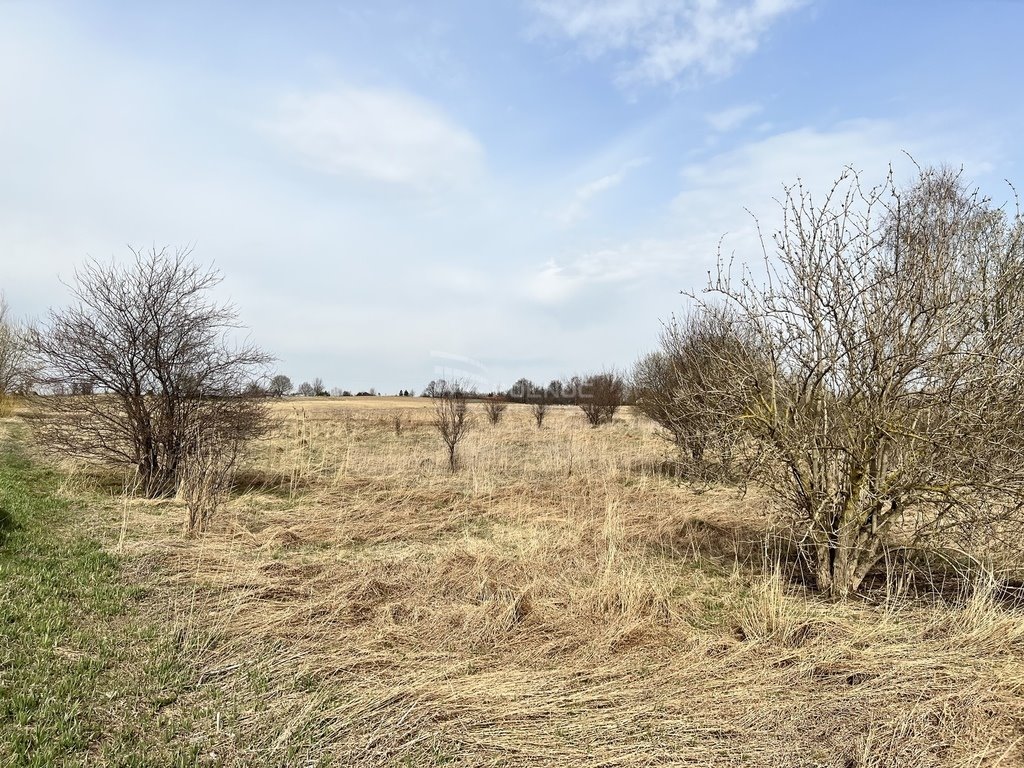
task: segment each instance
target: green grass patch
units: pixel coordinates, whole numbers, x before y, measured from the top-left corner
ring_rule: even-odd
[[[177,743],[172,721],[162,712],[183,690],[186,677],[172,641],[161,639],[161,633],[132,616],[133,588],[122,579],[118,561],[78,524],[76,504],[60,498],[55,491],[60,479],[56,473],[33,465],[15,450],[0,447],[0,766],[151,765],[194,765],[196,751]]]

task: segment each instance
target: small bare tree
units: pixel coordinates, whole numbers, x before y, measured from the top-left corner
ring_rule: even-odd
[[[879,187],[863,188],[856,172],[847,171],[819,204],[799,185],[788,189],[782,202],[783,226],[775,237],[774,259],[765,251],[770,277],[762,280],[746,270],[737,280],[723,262],[708,290],[726,300],[765,353],[754,366],[747,358],[732,359],[735,380],[753,384],[740,423],[771,457],[759,477],[793,515],[794,526],[814,568],[819,588],[836,598],[855,592],[889,545],[922,546],[936,541],[946,546],[993,548],[1024,523],[1024,224],[1019,209],[1004,211],[964,184],[958,172],[924,169],[912,187],[900,189],[889,176]]]
[[[242,396],[248,384],[259,377],[271,358],[251,344],[229,345],[225,335],[238,326],[235,308],[211,302],[207,293],[222,280],[218,272],[192,263],[189,249],[155,249],[147,253],[133,250],[133,259],[123,266],[89,261],[77,272],[71,289],[76,302],[68,308],[51,311],[48,321],[31,333],[32,352],[40,366],[41,381],[55,391],[93,391],[94,395],[41,398],[37,435],[50,446],[76,456],[136,466],[142,491],[150,498],[175,494],[188,461],[198,455],[198,447],[226,441],[239,444],[261,434],[267,426],[266,399]]]
[[[29,388],[31,379],[29,359],[27,353],[25,330],[13,320],[5,297],[0,292],[0,416],[9,409],[9,396],[16,393],[25,393]]]
[[[583,411],[592,427],[611,422],[616,412],[623,403],[625,394],[625,383],[621,375],[612,370],[588,376],[583,380],[579,397],[579,406]]]
[[[484,411],[489,422],[493,425],[497,425],[501,420],[504,414],[507,409],[508,405],[501,396],[494,396],[484,399]]]
[[[456,383],[447,384],[439,388],[434,397],[434,423],[446,448],[450,471],[454,473],[458,468],[457,447],[468,433],[471,423],[465,389]]]
[[[543,393],[533,401],[531,405],[531,411],[536,423],[538,429],[542,428],[543,422],[547,414],[548,409],[547,394]]]

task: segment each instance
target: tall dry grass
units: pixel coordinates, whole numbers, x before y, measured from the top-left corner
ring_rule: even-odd
[[[218,705],[197,712],[192,737],[226,765],[785,766],[1012,766],[1024,762],[1024,622],[987,581],[952,597],[921,596],[892,582],[867,601],[831,605],[806,592],[785,553],[767,543],[763,504],[754,488],[744,496],[725,488],[687,489],[662,471],[668,448],[650,426],[627,413],[608,426],[592,430],[576,409],[553,408],[539,431],[528,408],[512,406],[499,426],[472,431],[462,446],[462,470],[452,474],[424,403],[378,399],[374,401],[284,402],[278,433],[257,446],[238,472],[236,494],[204,537],[181,537],[182,508],[175,502],[112,503],[100,512],[150,596],[146,603],[196,665],[196,700],[176,703],[183,710],[212,698]]]

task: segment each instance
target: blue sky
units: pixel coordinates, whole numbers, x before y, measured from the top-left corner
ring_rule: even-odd
[[[684,306],[680,291],[701,287],[720,243],[740,260],[759,258],[749,209],[771,230],[782,185],[800,179],[819,189],[849,164],[877,179],[892,161],[900,178],[911,178],[904,150],[923,163],[953,163],[1001,202],[1010,196],[1004,179],[1024,183],[1019,33],[1024,27],[1024,3],[1013,0],[592,0],[282,3],[58,3],[0,1],[0,287],[17,313],[34,318],[67,300],[66,281],[85,256],[122,259],[132,245],[195,243],[197,258],[223,270],[222,295],[237,303],[243,320],[296,383],[319,375],[331,387],[417,390],[439,375],[475,376],[483,388],[508,386],[522,375],[541,381],[607,366],[625,367],[656,342],[660,321]]]

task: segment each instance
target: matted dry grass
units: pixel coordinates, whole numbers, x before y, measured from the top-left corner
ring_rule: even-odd
[[[112,503],[97,513],[148,593],[145,606],[177,636],[196,667],[196,697],[217,704],[196,720],[193,735],[213,762],[230,765],[779,766],[1011,766],[1024,764],[1024,621],[981,589],[952,605],[890,594],[837,606],[805,593],[784,562],[775,566],[764,544],[764,504],[756,492],[687,489],[659,471],[668,449],[650,426],[627,413],[607,428],[590,429],[576,410],[558,407],[539,431],[524,408],[515,406],[492,428],[479,414],[462,450],[464,470],[451,476],[422,399],[289,400],[276,405],[282,423],[274,438],[258,446],[243,476],[246,485],[206,536],[191,541],[181,535],[183,512],[177,503]]]

